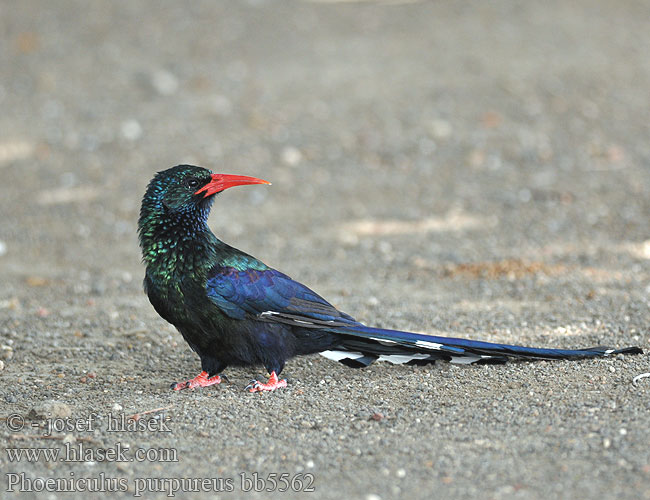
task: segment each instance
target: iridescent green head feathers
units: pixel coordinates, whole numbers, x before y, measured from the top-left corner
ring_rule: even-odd
[[[207,200],[199,194],[195,194],[197,190],[211,181],[212,172],[201,167],[186,165],[180,165],[157,173],[150,182],[143,198],[139,224],[141,228],[144,221],[143,216],[156,214],[162,216],[197,208]]]
[[[252,177],[224,174],[214,174],[205,168],[189,165],[179,165],[157,173],[148,186],[142,202],[138,224],[139,239],[144,262],[151,263],[186,243],[189,251],[193,243],[200,245],[201,236],[211,235],[207,226],[207,219],[215,195],[233,186],[249,184],[271,184],[266,181]]]
[[[139,239],[144,261],[151,261],[155,256],[168,251],[170,247],[175,246],[178,240],[190,239],[196,236],[196,232],[205,226],[213,197],[205,198],[199,194],[195,194],[197,190],[211,181],[211,172],[204,168],[188,165],[180,165],[157,173],[148,186],[142,201],[138,226]]]

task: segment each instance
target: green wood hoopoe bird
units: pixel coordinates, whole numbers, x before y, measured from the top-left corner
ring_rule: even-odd
[[[138,226],[140,244],[146,269],[144,288],[155,310],[166,320],[176,327],[201,360],[201,373],[189,381],[171,384],[175,390],[213,385],[221,381],[220,375],[227,366],[263,365],[271,376],[267,382],[253,381],[247,388],[250,392],[269,391],[286,386],[286,381],[278,378],[287,360],[294,356],[318,353],[353,367],[367,366],[375,360],[385,360],[395,363],[428,363],[441,360],[463,363],[488,363],[503,362],[508,358],[555,359],[589,358],[624,353],[642,353],[637,346],[617,350],[603,347],[574,350],[535,348],[421,334],[368,327],[342,312],[307,287],[249,255],[219,240],[208,227],[207,220],[215,196],[230,187],[249,184],[271,184],[266,181],[248,176],[217,174],[198,166],[180,165],[160,172],[152,179],[143,198]]]

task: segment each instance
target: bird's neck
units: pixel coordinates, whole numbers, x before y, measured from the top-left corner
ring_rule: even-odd
[[[206,273],[214,259],[215,254],[223,243],[212,233],[207,224],[207,210],[197,210],[190,212],[164,213],[143,211],[140,218],[140,244],[142,251],[143,260],[147,267],[147,273],[158,282],[176,281],[183,276],[193,275],[197,277]]]

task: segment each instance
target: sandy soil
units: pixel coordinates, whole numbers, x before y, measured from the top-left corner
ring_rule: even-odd
[[[139,2],[4,1],[0,7],[0,399],[2,498],[87,498],[89,488],[105,487],[101,498],[166,498],[170,487],[178,498],[305,498],[378,500],[395,498],[650,499],[650,378],[632,380],[650,369],[647,354],[595,361],[514,363],[503,366],[459,367],[443,363],[425,368],[378,364],[360,372],[316,356],[294,359],[284,369],[290,387],[272,394],[252,395],[242,390],[251,378],[265,375],[261,367],[228,370],[229,383],[192,392],[172,393],[169,383],[197,374],[199,362],[177,333],[155,314],[142,291],[136,221],[143,189],[154,172],[187,161],[225,172],[259,176],[274,182],[271,187],[232,190],[218,200],[210,223],[219,236],[315,289],[345,311],[373,325],[527,345],[581,347],[601,344],[650,348],[650,108],[649,7],[647,2],[350,2],[251,1]],[[135,415],[143,428],[109,429],[110,418]],[[16,456],[20,449],[60,450],[58,456]]]

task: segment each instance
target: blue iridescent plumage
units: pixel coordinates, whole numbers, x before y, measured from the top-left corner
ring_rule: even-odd
[[[249,316],[257,316],[271,312],[296,313],[308,320],[335,321],[348,320],[352,323],[356,323],[352,318],[338,311],[324,299],[304,285],[293,280],[284,274],[274,269],[258,270],[254,269],[244,270],[237,270],[231,267],[219,267],[214,268],[207,282],[206,289],[208,297],[223,311],[232,318],[241,320]]]

